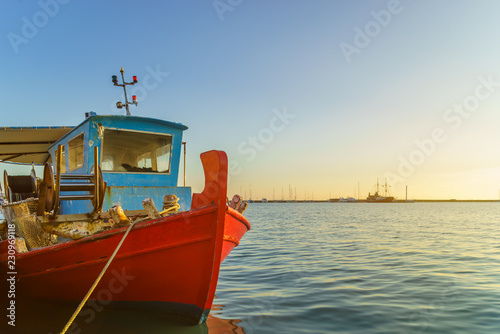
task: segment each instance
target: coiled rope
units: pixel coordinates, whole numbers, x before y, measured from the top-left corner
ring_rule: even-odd
[[[164,197],[162,211],[158,214],[162,215],[166,213],[175,212],[181,207],[178,203],[179,198],[175,195],[167,195]]]

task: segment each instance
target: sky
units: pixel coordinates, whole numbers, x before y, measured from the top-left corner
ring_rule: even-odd
[[[19,0],[4,2],[0,17],[1,126],[74,126],[83,121],[85,112],[116,115],[125,114],[114,105],[123,98],[121,89],[112,85],[111,78],[123,66],[127,80],[137,74],[139,83],[128,92],[137,95],[139,105],[130,108],[133,115],[165,119],[187,125],[187,182],[196,193],[203,189],[203,176],[199,153],[217,148],[226,151],[230,160],[228,196],[238,192],[247,198],[287,199],[291,198],[316,200],[351,196],[364,199],[377,183],[388,183],[391,195],[404,200],[407,185],[409,199],[498,199],[500,192],[500,29],[500,2],[493,0],[474,1],[386,0],[363,1],[317,0],[211,0],[145,1]]]

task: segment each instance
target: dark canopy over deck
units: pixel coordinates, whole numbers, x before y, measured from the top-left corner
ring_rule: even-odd
[[[50,161],[50,155],[48,149],[51,145],[74,128],[72,127],[56,126],[54,127],[4,127],[0,128],[0,162],[6,162],[29,163],[41,164]]]

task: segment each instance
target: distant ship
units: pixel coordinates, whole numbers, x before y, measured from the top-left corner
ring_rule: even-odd
[[[355,203],[357,200],[355,198],[351,197],[346,197],[348,198],[339,198],[338,202],[341,203]]]
[[[387,180],[385,181],[385,185],[383,186],[384,190],[384,196],[380,195],[379,192],[379,182],[377,178],[377,189],[373,196],[370,192],[366,200],[368,204],[369,203],[385,203],[392,202],[396,199],[392,196],[387,196],[387,191],[389,186],[387,184]]]

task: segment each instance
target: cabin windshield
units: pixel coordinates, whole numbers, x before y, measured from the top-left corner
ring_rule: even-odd
[[[102,170],[110,172],[123,172],[146,173],[156,172],[157,173],[170,173],[170,164],[172,144],[172,136],[168,135],[119,130],[105,129],[103,137],[102,160]]]

